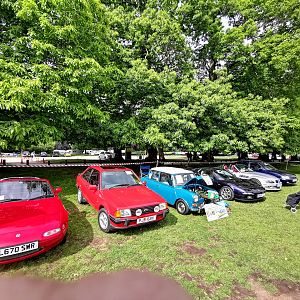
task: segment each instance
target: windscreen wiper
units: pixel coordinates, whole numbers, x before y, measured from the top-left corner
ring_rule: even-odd
[[[7,202],[11,202],[24,200],[26,199],[13,198],[15,199],[10,199],[0,200],[0,203]]]
[[[127,186],[126,187],[130,186],[130,184],[124,184],[126,183],[122,184],[117,184],[109,188],[109,189],[117,187]]]

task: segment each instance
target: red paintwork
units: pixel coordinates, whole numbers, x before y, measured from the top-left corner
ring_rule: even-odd
[[[47,251],[60,243],[64,238],[66,234],[68,226],[68,213],[48,180],[39,178],[33,178],[28,177],[24,178],[9,178],[0,180],[0,182],[7,181],[26,181],[35,180],[44,181],[48,183],[53,191],[54,197],[48,198],[42,198],[28,201],[6,202],[0,203],[0,248],[4,248],[35,241],[39,241],[39,248],[40,250],[31,254],[25,254],[22,256],[17,258],[4,260],[0,258],[0,264],[10,263],[26,259],[30,257],[38,255]],[[62,228],[61,232],[60,232],[48,237],[43,237],[43,233],[56,228]],[[20,237],[15,236],[20,233]]]
[[[82,191],[83,196],[89,204],[93,206],[98,211],[104,207],[109,215],[115,218],[114,214],[116,210],[125,209],[139,208],[147,206],[157,205],[160,203],[167,203],[162,197],[143,185],[128,187],[121,187],[110,189],[101,189],[101,174],[104,172],[129,171],[134,172],[128,168],[120,168],[104,169],[98,166],[90,166],[82,173],[77,176],[76,183],[77,187]],[[138,226],[142,225],[135,222],[138,218],[156,215],[156,222],[165,218],[168,208],[164,211],[146,213],[141,216],[119,217],[118,220],[123,220],[127,219],[131,221],[127,227],[124,223],[116,223],[111,220],[111,226],[118,229]],[[92,168],[100,172],[100,187],[95,191],[89,189],[90,185],[82,176],[87,170]]]

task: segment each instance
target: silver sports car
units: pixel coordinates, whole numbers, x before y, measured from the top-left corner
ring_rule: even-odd
[[[243,179],[250,179],[260,184],[268,191],[280,191],[282,186],[280,179],[274,176],[268,174],[264,174],[259,172],[256,172],[249,168],[245,165],[240,163],[235,163],[228,165],[224,165],[224,169],[231,172],[232,173],[237,177]]]

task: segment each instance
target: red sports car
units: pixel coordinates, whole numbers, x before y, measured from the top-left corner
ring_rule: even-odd
[[[8,178],[0,180],[0,264],[10,263],[22,260],[38,255],[47,251],[62,242],[65,238],[68,226],[68,214],[57,194],[63,190],[59,187],[54,190],[48,180],[34,177],[27,177],[25,178]]]
[[[131,169],[119,167],[117,168],[103,168],[96,166],[90,166],[82,173],[77,176],[76,184],[78,189],[78,202],[81,204],[87,202],[93,206],[99,212],[98,221],[100,229],[105,232],[110,232],[119,229],[142,225],[146,223],[159,221],[165,218],[168,211],[167,203],[163,198],[146,187],[142,183],[136,175]]]

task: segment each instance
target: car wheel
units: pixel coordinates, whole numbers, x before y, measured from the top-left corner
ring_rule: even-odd
[[[81,190],[78,188],[77,199],[79,204],[83,204],[87,203],[82,194]]]
[[[66,243],[67,239],[67,233],[66,233],[60,244],[62,245]]]
[[[109,217],[105,209],[103,208],[101,209],[100,210],[98,216],[98,223],[101,230],[107,233],[111,232],[112,230],[112,228],[110,222]]]
[[[228,186],[223,186],[220,190],[219,194],[220,194],[221,197],[225,200],[232,200],[234,197],[234,193],[232,189]]]
[[[189,209],[186,203],[181,199],[179,199],[176,203],[176,210],[177,210],[179,214],[185,215],[188,214],[189,210]]]

